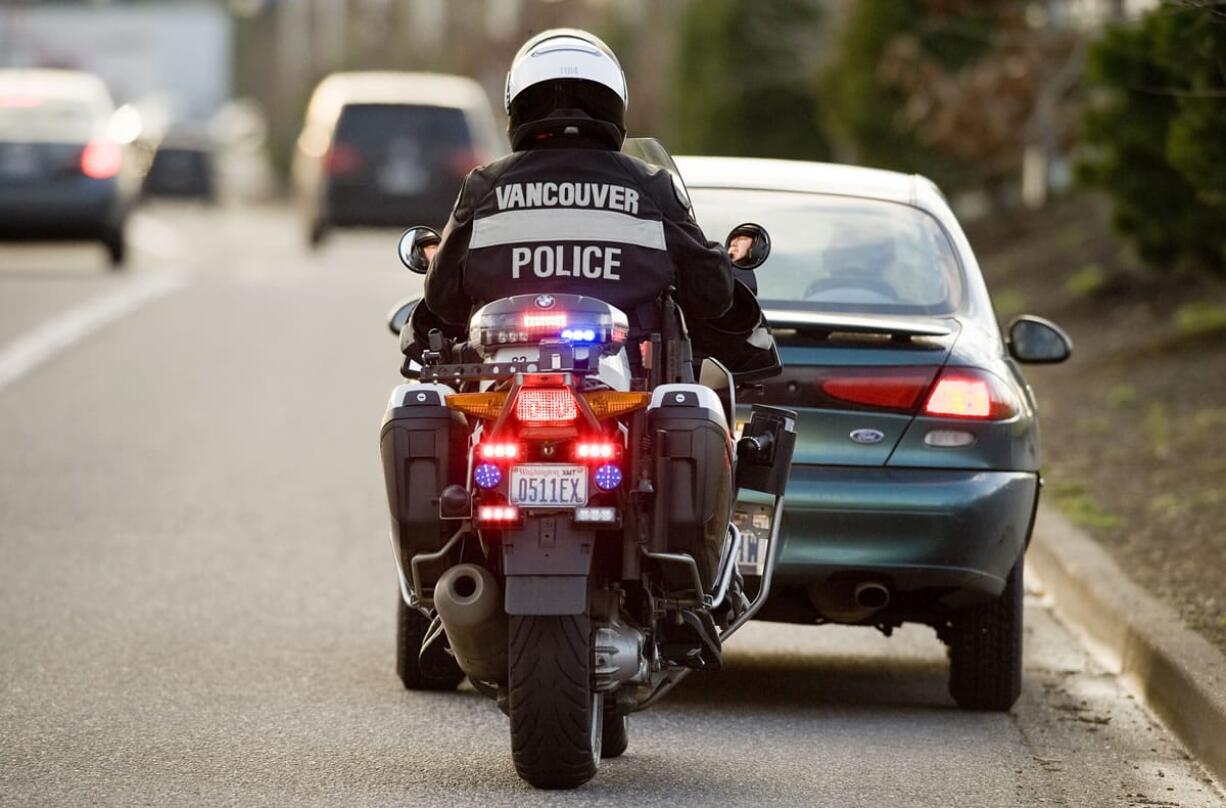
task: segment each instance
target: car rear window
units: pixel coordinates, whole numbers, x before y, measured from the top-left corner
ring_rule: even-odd
[[[923,211],[906,205],[871,199],[807,193],[703,188],[690,188],[696,217],[709,238],[722,240],[732,227],[749,220],[763,225],[772,236],[771,258],[755,272],[760,298],[821,310],[845,312],[915,314],[948,314],[957,311],[962,301],[962,274],[951,243],[936,219]]]
[[[43,98],[27,95],[5,95],[0,88],[0,139],[10,140],[61,141],[85,140],[92,136],[101,125],[103,120],[96,109],[87,102],[60,98]]]
[[[334,138],[336,142],[348,145],[371,157],[382,157],[391,148],[420,149],[420,158],[444,157],[455,152],[472,149],[472,138],[463,112],[455,108],[432,106],[397,104],[351,104],[342,109]]]

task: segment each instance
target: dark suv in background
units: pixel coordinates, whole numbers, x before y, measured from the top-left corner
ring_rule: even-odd
[[[465,175],[473,168],[508,151],[504,135],[498,130],[486,93],[475,81],[461,77],[422,73],[360,72],[334,74],[323,80],[313,94],[296,151],[293,169],[294,182],[304,211],[310,245],[317,248],[334,227],[404,227],[414,223],[443,228]]]

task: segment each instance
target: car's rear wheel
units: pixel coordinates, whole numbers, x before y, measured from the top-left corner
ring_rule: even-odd
[[[1023,656],[1023,562],[1020,558],[1007,578],[1005,588],[999,598],[958,611],[952,619],[948,634],[950,667],[949,690],[956,703],[964,709],[1006,711],[1013,706],[1021,692]]]
[[[110,269],[115,270],[122,269],[127,259],[127,246],[125,233],[122,228],[117,228],[105,234],[102,241],[107,253]]]
[[[319,220],[315,220],[309,225],[308,232],[308,241],[309,247],[313,250],[317,250],[321,248],[329,236],[330,230],[326,223]]]
[[[398,593],[397,632],[397,672],[405,688],[411,690],[443,691],[454,690],[466,677],[454,659],[448,652],[441,636],[422,654],[420,649],[431,621],[418,610],[407,606]]]

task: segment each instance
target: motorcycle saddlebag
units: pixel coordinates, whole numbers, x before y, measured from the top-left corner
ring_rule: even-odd
[[[449,483],[462,483],[466,467],[467,425],[463,415],[444,406],[444,398],[453,391],[443,385],[415,384],[398,386],[394,392],[382,424],[380,446],[394,542],[407,580],[409,576],[409,561],[417,553],[437,551],[446,540],[453,524],[442,521],[439,515],[439,494]],[[432,586],[436,581],[423,581],[423,585]]]
[[[727,539],[732,497],[732,448],[729,428],[718,398],[710,388],[695,384],[670,384],[655,389],[647,415],[647,428],[654,445],[654,511],[652,519],[653,550],[691,555],[697,564],[700,578],[707,592],[713,588],[724,543]],[[688,581],[669,577],[669,584],[688,589]]]

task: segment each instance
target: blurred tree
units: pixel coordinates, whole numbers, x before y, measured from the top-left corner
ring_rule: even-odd
[[[672,118],[674,130],[669,146],[675,152],[820,160],[829,157],[829,147],[815,112],[817,101],[812,79],[822,36],[819,4],[813,0],[774,0],[767,4],[754,0],[705,0],[691,4],[679,21]]]
[[[1067,30],[1035,22],[1031,7],[1013,0],[863,0],[850,12],[837,54],[820,79],[829,124],[849,158],[859,162],[927,174],[947,188],[985,188],[1001,199],[1001,190],[1016,179],[1028,146],[1041,141],[1045,155],[1071,143],[1070,98],[1082,65],[1075,35]]]
[[[851,162],[899,170],[932,173],[932,158],[898,115],[905,103],[904,91],[887,83],[880,73],[880,65],[886,50],[898,36],[917,29],[922,15],[920,4],[915,0],[860,0],[848,12],[832,58],[821,73],[818,84],[822,116],[837,148],[839,158]]]
[[[1134,240],[1143,259],[1165,269],[1188,264],[1226,275],[1226,46],[1226,12],[1191,0],[1159,7],[1134,24],[1113,26],[1091,51],[1087,78],[1099,97],[1085,116],[1084,135],[1088,149],[1079,174],[1084,181],[1105,189],[1112,199],[1114,224]]]

